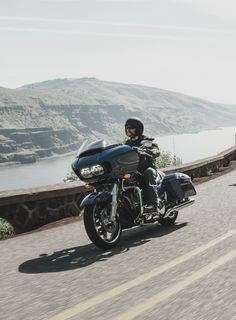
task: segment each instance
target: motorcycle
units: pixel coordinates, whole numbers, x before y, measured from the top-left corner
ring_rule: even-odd
[[[80,148],[76,158],[72,164],[72,168],[76,175],[89,186],[93,187],[93,191],[82,200],[80,206],[84,211],[84,225],[88,236],[93,243],[98,247],[102,249],[109,249],[115,247],[120,241],[122,230],[151,223],[159,223],[164,226],[173,225],[178,217],[178,211],[194,203],[194,199],[189,198],[197,194],[189,176],[183,173],[178,172],[165,175],[159,172],[156,187],[158,198],[157,208],[152,212],[145,212],[143,193],[139,180],[141,174],[137,172],[139,160],[139,154],[147,156],[151,156],[149,152],[150,141],[142,141],[140,148],[133,148],[127,145],[117,144],[107,146],[105,140],[99,140],[91,143],[85,141]]]

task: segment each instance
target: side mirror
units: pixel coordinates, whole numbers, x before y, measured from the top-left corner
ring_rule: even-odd
[[[152,142],[148,140],[142,140],[141,143],[142,146],[147,148],[151,148],[152,146]]]

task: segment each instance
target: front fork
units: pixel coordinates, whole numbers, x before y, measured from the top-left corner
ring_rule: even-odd
[[[117,209],[117,201],[118,189],[118,185],[116,184],[114,184],[111,192],[112,200],[112,205],[110,215],[110,222],[115,222],[115,218]]]

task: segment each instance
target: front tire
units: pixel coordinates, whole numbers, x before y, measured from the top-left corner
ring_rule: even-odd
[[[107,205],[106,207],[102,207],[97,204],[94,205],[85,207],[84,212],[84,225],[88,236],[93,243],[98,247],[102,249],[110,249],[115,247],[119,243],[121,236],[122,230],[118,215],[114,223],[109,222],[108,218],[111,210],[111,205]]]

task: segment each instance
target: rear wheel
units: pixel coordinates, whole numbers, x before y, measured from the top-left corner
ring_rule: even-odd
[[[160,217],[158,220],[159,223],[164,226],[169,226],[174,224],[178,216],[178,211],[173,211],[168,217],[164,218],[165,217]]]
[[[111,206],[110,204],[105,207],[101,207],[100,205],[96,204],[94,205],[85,207],[84,212],[84,223],[87,234],[91,241],[98,247],[102,249],[108,249],[112,248],[116,246],[120,240],[122,230],[118,215],[116,217],[114,222],[109,221]]]

